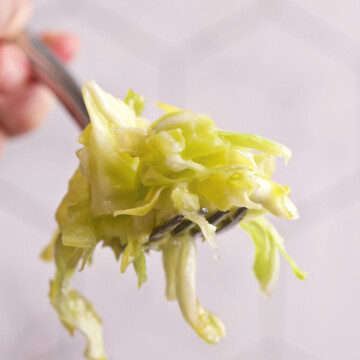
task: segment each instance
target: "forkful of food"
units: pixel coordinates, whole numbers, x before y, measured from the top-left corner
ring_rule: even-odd
[[[290,188],[272,180],[277,156],[288,162],[292,152],[285,146],[257,135],[219,130],[210,115],[196,113],[163,103],[156,104],[164,114],[153,123],[143,117],[145,98],[130,89],[123,100],[113,96],[101,88],[94,80],[90,80],[81,88],[59,60],[49,48],[60,54],[62,41],[59,37],[45,37],[43,42],[21,31],[16,31],[16,36],[10,36],[12,43],[4,46],[14,46],[21,53],[28,68],[24,83],[25,88],[36,86],[46,95],[38,95],[38,103],[33,99],[26,111],[38,112],[39,118],[46,112],[48,105],[49,89],[67,109],[71,118],[78,124],[82,132],[78,139],[81,147],[76,154],[80,162],[69,182],[69,187],[56,213],[58,229],[53,239],[41,255],[44,260],[55,260],[56,274],[50,286],[50,300],[60,319],[71,334],[76,330],[82,332],[88,340],[85,355],[90,360],[106,360],[100,318],[91,304],[72,287],[71,281],[76,271],[90,266],[99,245],[110,247],[119,263],[122,274],[132,263],[140,286],[147,280],[146,256],[149,251],[161,251],[166,281],[165,293],[168,300],[177,300],[183,317],[199,336],[209,343],[216,343],[226,335],[225,327],[219,317],[202,307],[196,296],[196,246],[201,245],[198,237],[213,247],[216,259],[219,251],[216,235],[238,223],[254,242],[255,256],[253,271],[265,296],[270,296],[276,284],[279,267],[279,254],[285,256],[297,278],[305,279],[306,275],[286,252],[283,239],[265,216],[275,216],[287,219],[296,219],[298,215],[295,205],[290,200]],[[4,100],[0,98],[0,120],[2,128],[14,124],[13,120],[4,122]],[[14,106],[7,118],[19,118],[20,107]],[[235,237],[242,237],[236,231],[232,230]],[[68,57],[75,53],[75,44]]]

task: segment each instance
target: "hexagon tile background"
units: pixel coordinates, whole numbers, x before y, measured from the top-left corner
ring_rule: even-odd
[[[276,179],[292,187],[292,198],[299,208],[300,220],[275,222],[285,238],[288,250],[309,274],[307,282],[298,281],[284,261],[276,291],[269,301],[262,297],[252,273],[253,250],[251,242],[240,230],[235,229],[219,238],[221,261],[214,261],[213,251],[205,245],[198,248],[198,293],[203,305],[222,316],[229,335],[216,346],[210,346],[198,338],[183,320],[177,305],[166,301],[164,294],[164,277],[159,254],[151,254],[148,261],[148,281],[139,292],[132,270],[121,276],[118,264],[108,249],[98,249],[93,266],[77,276],[76,283],[81,290],[96,306],[104,321],[105,340],[109,360],[130,359],[312,360],[360,359],[359,332],[360,275],[358,263],[360,248],[358,221],[360,210],[359,186],[360,84],[360,2],[356,0],[333,1],[325,0],[227,0],[223,1],[207,0],[181,1],[177,0],[132,1],[88,0],[38,0],[29,27],[35,33],[48,29],[67,30],[78,34],[82,41],[82,51],[69,68],[82,83],[91,76],[106,90],[122,97],[130,87],[148,99],[146,116],[154,120],[159,114],[153,103],[159,101],[211,114],[219,128],[258,134],[286,144],[293,150],[293,157],[287,168],[279,160]],[[23,360],[75,360],[82,356],[85,341],[78,333],[72,339],[60,323],[48,300],[48,283],[54,272],[54,265],[40,262],[39,255],[55,228],[53,214],[67,187],[67,182],[77,163],[74,152],[79,146],[75,140],[79,131],[59,104],[42,128],[31,134],[12,140],[8,145],[0,161],[0,324],[0,349],[2,359]]]

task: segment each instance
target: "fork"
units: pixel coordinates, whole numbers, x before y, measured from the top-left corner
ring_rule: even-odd
[[[80,87],[69,72],[65,68],[52,54],[39,39],[26,33],[22,33],[14,42],[20,46],[27,56],[32,68],[33,74],[35,78],[43,83],[51,89],[82,130],[89,124],[90,120],[81,92]],[[198,226],[189,220],[186,220],[181,213],[168,221],[154,228],[149,238],[149,242],[154,242],[160,240],[164,236],[169,234],[175,236],[188,230],[193,237],[201,233]],[[243,207],[235,207],[227,211],[216,211],[209,215],[206,208],[200,209],[200,214],[205,216],[208,222],[216,226],[216,233],[229,229],[243,219],[247,212],[247,208]]]

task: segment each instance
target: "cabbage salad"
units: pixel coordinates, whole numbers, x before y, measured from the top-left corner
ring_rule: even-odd
[[[218,129],[209,115],[195,113],[162,103],[156,104],[165,114],[152,124],[141,116],[145,103],[143,96],[129,90],[124,101],[111,96],[91,80],[83,86],[83,94],[91,122],[77,139],[83,147],[76,152],[80,163],[69,183],[68,191],[56,212],[58,231],[42,255],[43,260],[55,260],[56,274],[50,285],[50,300],[64,326],[73,334],[76,329],[88,339],[84,357],[90,360],[106,360],[100,318],[93,306],[72,287],[72,278],[76,270],[82,270],[91,263],[94,251],[98,243],[111,248],[120,264],[120,270],[123,274],[131,263],[136,273],[139,287],[147,280],[146,263],[146,252],[150,250],[161,251],[165,273],[167,299],[177,301],[184,319],[202,339],[213,345],[226,335],[225,327],[220,318],[203,307],[196,296],[196,246],[194,238],[187,232],[174,236],[166,235],[158,241],[150,242],[149,237],[155,227],[180,214],[197,225],[210,246],[216,249],[215,233],[216,227],[208,222],[200,209],[207,208],[210,213],[218,210],[225,211],[238,207],[249,209],[239,226],[252,238],[255,250],[253,271],[264,295],[270,296],[276,283],[279,269],[279,252],[285,257],[297,277],[305,280],[306,275],[285,251],[283,239],[264,215],[271,214],[282,218],[293,219],[298,217],[297,210],[289,198],[290,188],[270,180],[275,168],[275,157],[283,157],[288,162],[292,153],[287,147],[256,135],[229,132]]]

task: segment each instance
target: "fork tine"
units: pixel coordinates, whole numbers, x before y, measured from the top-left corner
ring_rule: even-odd
[[[177,235],[181,232],[191,230],[196,224],[189,220],[184,220],[172,231],[172,235]],[[199,212],[199,214],[204,215],[206,215],[208,211],[206,208],[202,208]]]
[[[231,228],[237,224],[244,218],[246,214],[248,209],[244,207],[240,207],[242,208],[237,208],[233,211],[227,216],[219,223],[218,223],[216,232],[218,233]]]
[[[169,221],[154,228],[153,231],[149,237],[149,242],[153,242],[158,240],[164,235],[175,229],[177,226],[183,222],[184,217],[185,216],[180,214],[170,219]]]
[[[211,224],[216,225],[225,218],[225,217],[229,212],[230,211],[225,211],[225,212],[218,210],[220,211],[217,211],[208,217],[207,216],[207,221]],[[191,230],[191,235],[194,236],[200,233],[201,229],[197,226],[192,229]]]
[[[154,228],[152,233],[149,238],[149,242],[154,242],[161,239],[164,235],[171,232],[171,235],[177,235],[182,232],[189,231],[192,236],[195,236],[199,234],[201,230],[197,225],[189,220],[184,219],[184,215],[177,215],[171,219],[167,222]],[[207,221],[212,224],[217,226],[216,232],[224,231],[225,229],[229,229],[234,226],[244,218],[247,212],[247,208],[242,207],[240,208],[236,208],[233,210],[222,212],[224,211],[217,211],[214,213],[207,217]],[[205,215],[207,212],[207,208],[202,208],[199,213]]]
[[[180,214],[172,218],[168,221],[154,228],[153,231],[149,237],[149,242],[153,242],[159,240],[167,233],[171,233],[172,235],[176,235],[185,230],[189,230],[195,226],[195,224],[189,220],[184,220],[184,215]],[[206,208],[203,208],[198,212],[202,215],[206,215],[208,211]]]
[[[228,211],[219,211],[221,210],[217,211],[213,214],[207,218],[207,221],[212,224],[215,225],[217,224],[224,219],[224,217],[230,212]]]

